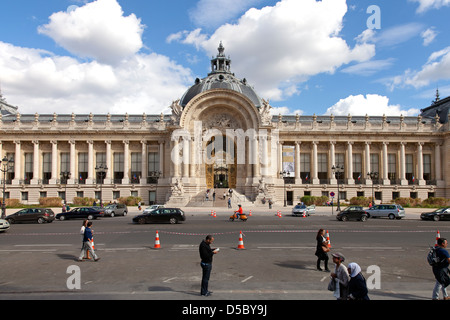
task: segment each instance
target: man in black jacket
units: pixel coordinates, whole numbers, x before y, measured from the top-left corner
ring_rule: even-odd
[[[214,238],[210,235],[207,235],[205,239],[201,243],[199,247],[199,251],[201,259],[202,274],[201,291],[201,296],[209,296],[212,292],[208,291],[208,285],[211,272],[212,266],[213,255],[217,253],[219,249],[211,249],[210,245],[214,242]]]

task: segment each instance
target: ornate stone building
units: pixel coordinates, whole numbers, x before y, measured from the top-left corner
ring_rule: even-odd
[[[349,199],[356,196],[371,197],[373,192],[378,202],[388,202],[397,197],[450,197],[450,142],[447,99],[436,101],[418,117],[383,117],[365,116],[272,116],[270,104],[259,97],[245,79],[238,79],[231,71],[231,60],[226,57],[221,43],[218,55],[211,62],[211,72],[203,79],[197,79],[180,100],[174,101],[171,115],[109,115],[83,114],[23,115],[13,112],[5,113],[0,119],[0,154],[3,158],[14,159],[14,166],[6,175],[6,197],[19,199],[23,203],[37,203],[39,198],[60,196],[70,202],[75,197],[93,197],[108,202],[120,197],[139,196],[147,203],[164,203],[181,206],[202,204],[207,188],[233,188],[238,201],[262,206],[262,199],[272,199],[277,203],[296,203],[304,195],[322,196],[337,192],[339,181],[340,199]],[[101,166],[108,168],[104,174],[98,170]]]

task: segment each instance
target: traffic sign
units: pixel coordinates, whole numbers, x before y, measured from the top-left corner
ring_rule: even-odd
[[[334,192],[330,192],[330,196],[333,197],[335,196],[335,193]]]

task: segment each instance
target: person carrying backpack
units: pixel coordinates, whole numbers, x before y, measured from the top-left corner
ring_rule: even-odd
[[[432,264],[432,268],[436,281],[435,286],[433,290],[432,297],[433,300],[439,300],[439,291],[442,291],[444,300],[449,300],[446,288],[450,283],[449,269],[448,268],[450,264],[450,255],[446,249],[448,243],[445,238],[439,238],[437,241],[437,246],[434,250],[436,257],[436,262]]]

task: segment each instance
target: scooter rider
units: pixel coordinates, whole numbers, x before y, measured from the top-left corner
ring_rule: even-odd
[[[235,210],[236,218],[237,219],[239,219],[242,214],[243,214],[243,210],[240,204],[238,206],[239,208],[236,212]]]

